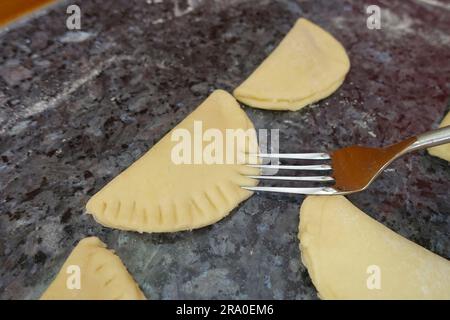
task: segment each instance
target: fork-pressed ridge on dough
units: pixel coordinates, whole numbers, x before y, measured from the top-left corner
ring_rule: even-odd
[[[252,192],[242,189],[241,186],[253,186],[257,184],[256,180],[247,177],[242,174],[257,174],[259,170],[238,162],[231,164],[176,164],[171,157],[171,152],[176,143],[170,138],[173,131],[179,129],[186,129],[194,136],[194,122],[202,122],[203,130],[218,129],[225,136],[226,129],[238,129],[249,130],[255,135],[248,135],[244,150],[239,150],[244,156],[248,154],[252,145],[257,146],[255,130],[252,123],[235,99],[225,91],[216,90],[206,100],[139,159],[110,182],[89,200],[86,206],[87,212],[103,225],[113,228],[143,232],[171,232],[195,229],[215,223],[224,217],[241,202],[251,196]]]

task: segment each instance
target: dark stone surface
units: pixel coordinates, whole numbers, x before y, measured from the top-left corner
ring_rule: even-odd
[[[450,18],[447,1],[439,0],[435,6],[422,1],[287,1],[191,1],[194,5],[169,1],[97,1],[82,1],[82,34],[73,34],[65,29],[65,4],[55,6],[48,13],[2,31],[0,40],[0,298],[38,298],[53,278],[76,243],[85,236],[96,235],[116,251],[148,297],[155,299],[188,298],[243,298],[308,299],[317,297],[305,268],[300,262],[297,237],[298,211],[303,197],[255,195],[217,224],[199,230],[169,234],[141,234],[103,228],[83,211],[89,197],[141,155],[199,104],[215,87],[231,91],[261,62],[300,16],[307,17],[335,35],[348,50],[352,68],[343,86],[331,97],[298,112],[273,112],[244,108],[258,128],[280,128],[281,151],[290,152],[333,149],[351,144],[384,145],[437,126],[444,114],[449,94],[450,56]],[[360,208],[395,231],[444,257],[450,257],[450,169],[448,164],[421,151],[398,160],[367,191],[348,197]],[[369,4],[378,4],[382,9],[382,30],[367,30],[365,8]]]

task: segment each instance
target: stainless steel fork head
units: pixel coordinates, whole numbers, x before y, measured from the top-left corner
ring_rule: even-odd
[[[447,143],[450,143],[450,126],[427,132],[418,136],[412,137],[387,147],[379,148],[352,146],[336,150],[330,154],[324,153],[299,153],[277,154],[259,154],[263,158],[269,158],[303,160],[313,161],[322,160],[329,160],[332,164],[284,165],[279,164],[273,165],[249,165],[263,169],[311,171],[333,172],[329,175],[301,176],[252,175],[248,177],[263,180],[293,181],[326,182],[334,182],[332,186],[310,187],[273,187],[259,186],[242,188],[253,191],[258,191],[316,195],[343,195],[362,191],[368,187],[392,161],[409,152]]]

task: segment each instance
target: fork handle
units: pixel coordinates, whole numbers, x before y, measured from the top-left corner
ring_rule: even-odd
[[[448,143],[450,143],[450,126],[446,126],[441,128],[434,130],[426,132],[417,136],[416,137],[416,141],[411,144],[405,149],[403,153],[407,153],[412,151],[419,150]]]

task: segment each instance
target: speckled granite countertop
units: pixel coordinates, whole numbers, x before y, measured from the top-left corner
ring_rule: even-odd
[[[82,2],[82,33],[72,34],[65,27],[66,3],[61,3],[40,15],[3,31],[0,39],[0,298],[37,299],[50,282],[76,243],[85,236],[96,235],[116,251],[148,297],[155,299],[196,298],[315,299],[316,294],[304,266],[300,263],[297,237],[298,213],[303,197],[256,194],[217,224],[199,230],[169,234],[141,234],[103,228],[84,212],[84,205],[90,196],[140,156],[200,103],[214,88],[233,89],[260,63],[300,16],[309,18],[334,34],[348,51],[353,66],[344,84],[333,96],[299,112],[273,112],[244,108],[257,128],[280,128],[281,152],[328,150],[352,144],[384,145],[437,126],[447,108],[450,85],[450,9],[447,1],[361,1],[357,0],[265,1],[116,1],[86,0]],[[350,196],[351,201],[375,218],[404,236],[445,257],[450,257],[450,168],[448,163],[421,152],[401,158],[365,192]],[[378,4],[382,9],[382,30],[367,30],[365,8],[369,4]]]

